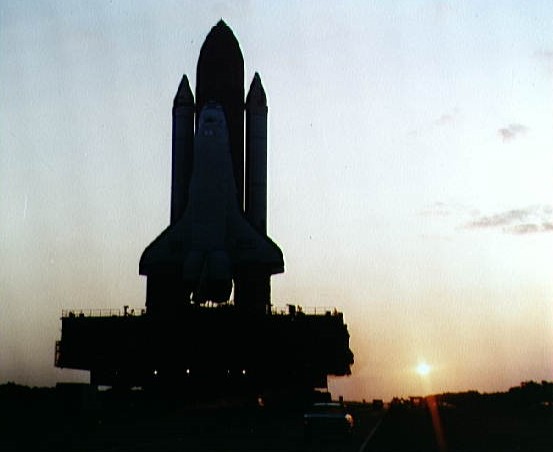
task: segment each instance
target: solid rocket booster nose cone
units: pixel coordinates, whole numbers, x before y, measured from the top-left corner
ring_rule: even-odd
[[[189,83],[187,76],[183,75],[180,83],[175,97],[173,106],[177,107],[186,105],[189,106],[194,104],[194,99]]]
[[[256,72],[253,79],[248,93],[246,99],[246,108],[260,108],[264,109],[267,105],[267,100],[265,92],[261,82],[260,75]]]

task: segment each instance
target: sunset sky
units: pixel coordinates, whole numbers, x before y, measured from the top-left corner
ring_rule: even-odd
[[[62,308],[143,308],[145,300],[145,278],[138,275],[138,260],[144,248],[169,222],[172,101],[183,72],[195,87],[196,62],[205,36],[221,17],[233,29],[244,55],[247,87],[257,70],[267,93],[269,108],[269,233],[285,253],[286,273],[272,278],[273,305],[335,306],[344,312],[355,357],[352,376],[331,381],[332,393],[354,400],[475,389],[485,392],[505,390],[526,380],[553,380],[553,3],[549,1],[203,1],[37,1],[0,1],[0,382],[53,386],[58,381],[87,381],[88,373],[54,369],[54,343],[60,336]]]

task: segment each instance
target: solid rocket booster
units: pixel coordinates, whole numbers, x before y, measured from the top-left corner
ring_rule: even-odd
[[[257,231],[265,236],[267,228],[267,116],[268,112],[266,96],[258,73],[255,74],[246,99],[246,176],[245,215],[249,222]],[[270,275],[253,266],[242,270],[235,280],[235,302],[237,306],[244,306],[247,310],[262,312],[267,311],[271,304],[270,281]]]
[[[265,234],[267,229],[267,116],[268,111],[266,97],[259,75],[256,72],[246,99],[246,174],[246,189],[245,212],[247,220],[260,232]]]
[[[186,75],[183,75],[174,100],[172,112],[172,177],[171,200],[171,210],[170,223],[173,224],[181,217],[186,208],[188,200],[188,192],[193,166],[194,115],[194,99]]]

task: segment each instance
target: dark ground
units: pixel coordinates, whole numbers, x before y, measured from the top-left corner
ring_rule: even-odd
[[[170,398],[149,397],[140,392],[120,394],[96,393],[85,388],[33,389],[10,384],[0,386],[0,451],[112,451],[199,451],[341,451],[345,452],[418,451],[482,452],[487,451],[553,451],[553,410],[549,404],[534,404],[526,406],[507,405],[491,399],[482,404],[482,397],[454,405],[440,400],[439,405],[412,406],[408,404],[397,404],[386,410],[373,410],[370,405],[350,404],[349,408],[356,422],[353,438],[326,437],[307,442],[303,434],[303,408],[288,406],[261,407],[238,400],[208,404],[186,403]],[[442,433],[439,441],[435,433],[437,425]]]
[[[549,409],[542,409],[515,411],[503,411],[492,408],[480,409],[441,407],[434,411],[425,407],[389,409],[382,423],[363,452],[396,451],[418,451],[483,452],[492,451],[549,452],[553,451],[553,412]]]

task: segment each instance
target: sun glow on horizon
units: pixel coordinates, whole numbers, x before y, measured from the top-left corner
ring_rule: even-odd
[[[432,369],[430,365],[423,361],[419,363],[416,368],[416,371],[419,375],[424,377],[425,376],[429,374]]]

